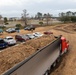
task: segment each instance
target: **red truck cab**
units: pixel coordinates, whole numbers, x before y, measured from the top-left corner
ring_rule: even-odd
[[[67,42],[65,37],[61,37],[61,50],[62,54],[66,53],[68,50],[68,46],[69,48],[68,40]]]

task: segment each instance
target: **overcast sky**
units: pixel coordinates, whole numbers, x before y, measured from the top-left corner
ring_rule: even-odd
[[[48,12],[54,15],[55,16],[57,16],[58,13],[64,11],[62,12],[71,11],[76,11],[76,0],[0,0],[0,14],[5,17],[20,17],[23,10],[24,9],[26,9],[30,16],[35,15],[37,12],[48,13]]]

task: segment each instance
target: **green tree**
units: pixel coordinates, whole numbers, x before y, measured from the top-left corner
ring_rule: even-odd
[[[42,13],[38,12],[37,14],[37,18],[40,19],[42,19]]]
[[[45,19],[47,16],[46,12],[43,16]]]
[[[66,11],[66,16],[72,16],[73,12],[69,11],[67,13]]]
[[[60,20],[60,21],[67,22],[76,22],[76,12],[73,12],[69,11],[65,13],[63,13],[63,12],[59,14]]]
[[[72,22],[76,22],[76,16],[71,16],[71,20]]]
[[[21,26],[21,24],[16,24],[16,27],[20,28]]]
[[[60,19],[59,17],[60,21],[65,22],[65,16],[66,16],[64,12],[60,12],[62,13],[59,13],[59,14]]]
[[[4,17],[4,23],[7,24],[8,24],[7,21],[8,23],[7,17]]]
[[[43,25],[43,22],[39,22],[40,25]]]

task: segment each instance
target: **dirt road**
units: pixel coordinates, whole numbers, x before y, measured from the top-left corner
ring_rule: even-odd
[[[60,34],[66,37],[69,41],[70,46],[70,50],[68,54],[64,57],[59,67],[53,72],[52,73],[51,75],[76,75],[76,35],[75,31],[72,35],[72,33],[68,33],[61,30],[51,30],[53,31],[55,35],[60,35]]]

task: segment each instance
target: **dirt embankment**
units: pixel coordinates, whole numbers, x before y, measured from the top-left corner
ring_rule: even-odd
[[[75,31],[76,33],[76,24],[71,24],[65,27],[64,28],[64,29],[74,32]]]
[[[76,32],[76,23],[72,23],[70,24],[66,24],[54,27],[55,30],[58,30],[69,33],[73,33],[72,34]]]
[[[0,74],[9,69],[18,63],[27,58],[35,52],[40,48],[44,47],[45,46],[54,40],[55,40],[54,36],[52,35],[50,36],[45,36],[35,39],[30,40],[25,43],[22,44],[18,46],[8,48],[1,52],[0,53]]]

